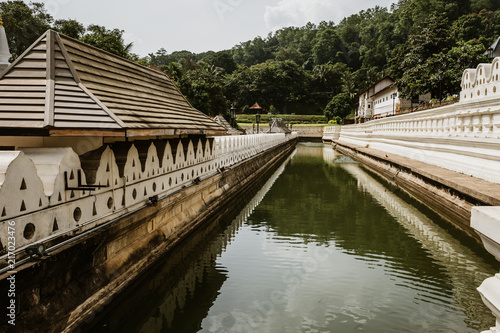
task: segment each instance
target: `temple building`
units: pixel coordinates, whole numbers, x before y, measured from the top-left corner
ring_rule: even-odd
[[[226,129],[201,112],[192,107],[166,74],[124,59],[51,30],[44,34],[8,67],[0,75],[0,135],[3,149],[16,149],[20,147],[71,147],[79,155],[111,142],[122,141],[179,138],[190,136],[226,135]],[[0,41],[0,63],[4,64],[10,53],[4,49],[7,45],[3,29]]]

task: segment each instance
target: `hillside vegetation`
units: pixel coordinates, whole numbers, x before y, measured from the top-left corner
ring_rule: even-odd
[[[378,7],[367,9],[345,18],[337,24],[333,22],[308,23],[304,26],[283,28],[263,38],[259,37],[243,42],[229,50],[196,54],[186,51],[168,52],[163,48],[142,59],[130,52],[130,45],[125,45],[122,37],[123,31],[92,25],[86,27],[74,20],[54,20],[45,10],[42,3],[32,3],[28,6],[21,1],[0,2],[0,8],[14,57],[18,55],[49,27],[142,64],[154,66],[168,73],[194,107],[209,115],[227,114],[230,104],[234,103],[239,112],[248,112],[248,108],[257,101],[266,112],[315,114],[324,112],[329,119],[335,116],[345,117],[354,107],[357,94],[385,76],[389,76],[395,80],[403,96],[409,97],[428,92],[436,98],[459,92],[462,70],[490,60],[484,54],[487,48],[500,34],[500,0],[401,0],[389,8]]]

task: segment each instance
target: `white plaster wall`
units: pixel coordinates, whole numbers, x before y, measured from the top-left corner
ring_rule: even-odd
[[[383,93],[378,94],[373,97],[374,102],[373,103],[373,116],[379,116],[383,117],[394,114],[396,109],[396,105],[398,102],[398,98],[393,100],[392,95],[397,93],[397,88],[387,90]]]
[[[471,214],[471,227],[474,228],[481,238],[486,249],[500,261],[500,207],[473,207]],[[496,275],[487,279],[477,288],[483,301],[496,318],[496,326],[487,331],[482,332],[484,333],[494,333],[500,331],[500,274],[496,274]]]
[[[206,177],[219,171],[221,167],[229,167],[273,147],[296,137],[296,132],[289,135],[280,134],[261,134],[245,136],[230,136],[194,141],[180,141],[172,140],[163,145],[156,145],[152,141],[147,150],[144,170],[142,170],[139,153],[135,144],[130,144],[124,160],[123,177],[121,177],[115,153],[109,148],[98,150],[94,184],[88,184],[78,155],[70,148],[27,148],[22,151],[0,151],[0,215],[0,236],[1,248],[5,248],[7,244],[8,221],[16,221],[16,249],[22,253],[23,247],[36,242],[42,242],[61,235],[71,235],[75,232],[89,229],[135,209],[149,204],[149,198],[155,195],[163,197],[192,184],[197,177]],[[66,184],[71,188],[78,188],[77,174],[80,170],[82,186],[105,185],[91,191],[87,188],[77,189],[66,189]],[[171,141],[177,146],[175,164],[172,153]],[[160,167],[157,147],[162,147],[163,155]]]

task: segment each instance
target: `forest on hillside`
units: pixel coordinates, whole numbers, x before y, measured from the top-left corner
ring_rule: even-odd
[[[229,50],[211,51],[197,54],[186,51],[168,52],[163,48],[142,58],[130,52],[132,44],[125,44],[122,30],[95,25],[86,26],[73,19],[54,19],[46,10],[43,3],[32,2],[28,5],[21,1],[8,1],[0,3],[0,10],[14,59],[48,29],[52,29],[146,66],[151,66],[168,74],[194,107],[209,115],[227,114],[231,103],[241,112],[248,112],[248,107],[257,102],[269,113],[324,113],[329,118],[336,116],[345,117],[354,109],[357,95],[384,77],[389,76],[394,79],[403,97],[410,97],[429,92],[436,98],[459,93],[462,71],[467,68],[475,68],[479,63],[492,61],[485,55],[486,50],[500,35],[500,0],[400,0],[389,8],[379,7],[370,8],[345,18],[337,24],[331,22],[309,23],[301,27],[286,27],[268,35],[240,43]]]

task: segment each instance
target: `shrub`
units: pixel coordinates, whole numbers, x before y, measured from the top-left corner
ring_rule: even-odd
[[[275,115],[261,114],[261,123],[270,122],[274,118],[280,118],[290,123],[297,124],[326,124],[327,120],[325,116],[321,115],[290,115],[286,114],[282,115]],[[255,114],[238,114],[236,120],[240,123],[255,123]]]

